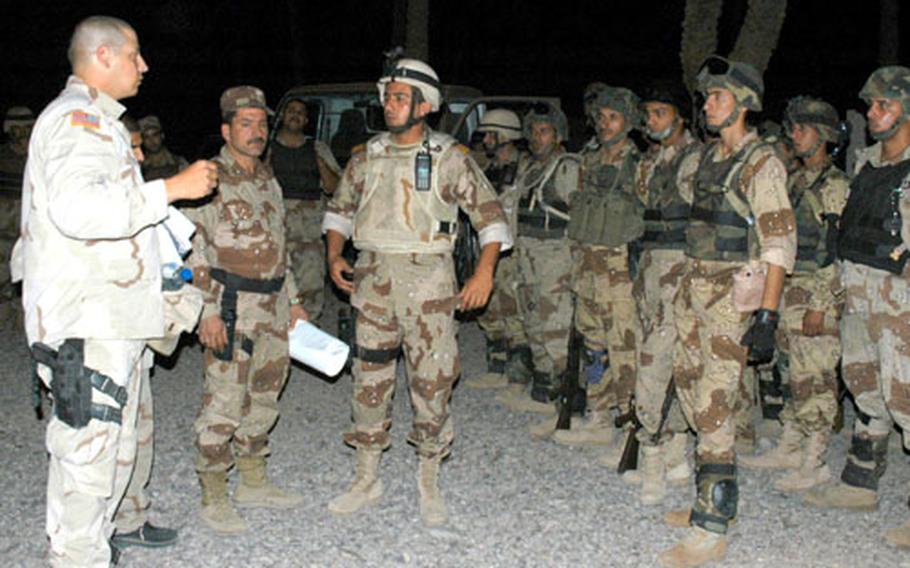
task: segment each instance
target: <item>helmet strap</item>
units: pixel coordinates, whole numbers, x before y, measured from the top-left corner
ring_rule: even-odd
[[[908,118],[906,113],[902,113],[895,121],[893,125],[885,131],[874,133],[870,132],[870,137],[877,141],[883,141],[889,139],[894,136],[902,125]]]
[[[718,125],[714,126],[706,123],[706,128],[708,131],[716,134],[729,127],[735,123],[743,109],[742,105],[738,100],[737,103],[733,110],[727,118]]]
[[[418,88],[411,86],[412,93],[411,108],[407,121],[403,125],[392,127],[394,126],[387,125],[390,133],[395,134],[400,134],[406,132],[416,125],[425,121],[425,116],[417,117],[416,114],[418,106],[425,101],[421,91]]]

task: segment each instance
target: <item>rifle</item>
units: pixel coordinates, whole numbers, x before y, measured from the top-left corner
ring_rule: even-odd
[[[569,335],[567,368],[562,375],[560,387],[558,391],[554,393],[557,400],[558,414],[556,429],[561,430],[570,430],[573,401],[578,397],[580,389],[579,384],[579,373],[581,344],[580,335],[573,325]]]
[[[630,410],[614,419],[614,423],[617,428],[622,428],[631,423],[629,431],[617,469],[620,475],[627,471],[637,469],[640,443],[637,435],[642,426],[637,416],[635,406],[634,395],[630,402]],[[656,444],[667,419],[673,400],[676,395],[675,382],[671,377],[668,383],[664,398],[662,403],[660,420],[657,432],[652,437],[652,442]]]

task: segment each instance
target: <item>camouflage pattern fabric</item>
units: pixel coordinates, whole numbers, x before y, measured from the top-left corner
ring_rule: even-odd
[[[525,331],[519,303],[519,294],[518,290],[520,285],[519,266],[517,253],[513,251],[498,260],[494,280],[494,288],[487,306],[478,314],[477,321],[487,338],[491,342],[504,340],[509,347],[527,344],[528,340]]]
[[[25,163],[25,158],[14,151],[10,143],[0,146],[0,261],[0,318],[1,322],[21,322],[21,307],[12,281],[8,262],[15,242],[19,236],[19,219],[21,211],[21,194]]]
[[[287,243],[291,265],[294,270],[295,278],[303,305],[312,320],[319,319],[325,303],[325,286],[326,270],[325,247],[321,233],[321,224],[325,210],[325,201],[319,200],[285,199],[286,215]]]
[[[173,154],[166,148],[162,148],[159,152],[153,153],[144,153],[144,159],[141,166],[142,168],[143,177],[148,181],[159,179],[166,179],[175,175],[190,165],[184,157]]]
[[[151,502],[146,488],[150,480],[154,453],[154,412],[149,368],[143,364],[138,395],[138,405],[136,413],[136,437],[137,445],[134,468],[124,495],[113,521],[117,532],[121,534],[132,532],[143,526],[148,519],[148,511]]]
[[[223,285],[212,277],[211,270],[217,268],[245,278],[258,280],[285,279],[282,289],[275,293],[238,292],[236,329],[232,361],[217,360],[209,349],[205,355],[205,383],[202,407],[194,426],[198,454],[196,468],[198,472],[226,471],[233,464],[235,456],[255,457],[268,455],[268,434],[278,417],[277,400],[286,379],[289,367],[287,332],[290,316],[290,298],[298,294],[289,263],[284,224],[285,214],[280,188],[269,166],[259,161],[253,173],[243,170],[225,145],[214,160],[218,166],[219,192],[211,202],[186,214],[195,220],[197,227],[194,249],[187,263],[194,271],[194,283],[206,294],[202,318],[221,313]],[[243,345],[252,342],[252,355]]]

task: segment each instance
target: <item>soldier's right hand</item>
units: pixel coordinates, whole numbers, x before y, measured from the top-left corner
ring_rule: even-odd
[[[353,291],[353,282],[351,278],[353,271],[349,263],[343,257],[339,256],[329,262],[329,268],[331,279],[339,289],[346,293],[351,294]]]
[[[203,319],[199,322],[198,335],[201,344],[210,349],[217,352],[223,350],[227,344],[227,330],[224,322],[220,315],[216,314]]]
[[[218,184],[217,166],[214,162],[207,160],[198,160],[176,175],[165,180],[168,203],[180,200],[194,200],[202,198],[210,194]]]

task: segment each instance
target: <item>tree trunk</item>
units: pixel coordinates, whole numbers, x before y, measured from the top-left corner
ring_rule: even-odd
[[[428,36],[429,14],[429,0],[407,0],[407,30],[405,50],[408,56],[428,62],[429,56]]]
[[[683,25],[680,54],[684,83],[690,92],[694,92],[696,86],[695,79],[699,66],[708,55],[716,52],[718,40],[718,25],[722,10],[723,0],[687,0]]]
[[[747,62],[755,66],[759,73],[764,74],[766,70],[772,54],[776,48],[786,12],[787,0],[750,0],[746,17],[733,50],[730,55],[731,59]]]
[[[899,54],[899,10],[900,4],[898,0],[881,0],[880,8],[879,51],[878,59],[881,66],[892,65],[898,64]]]

